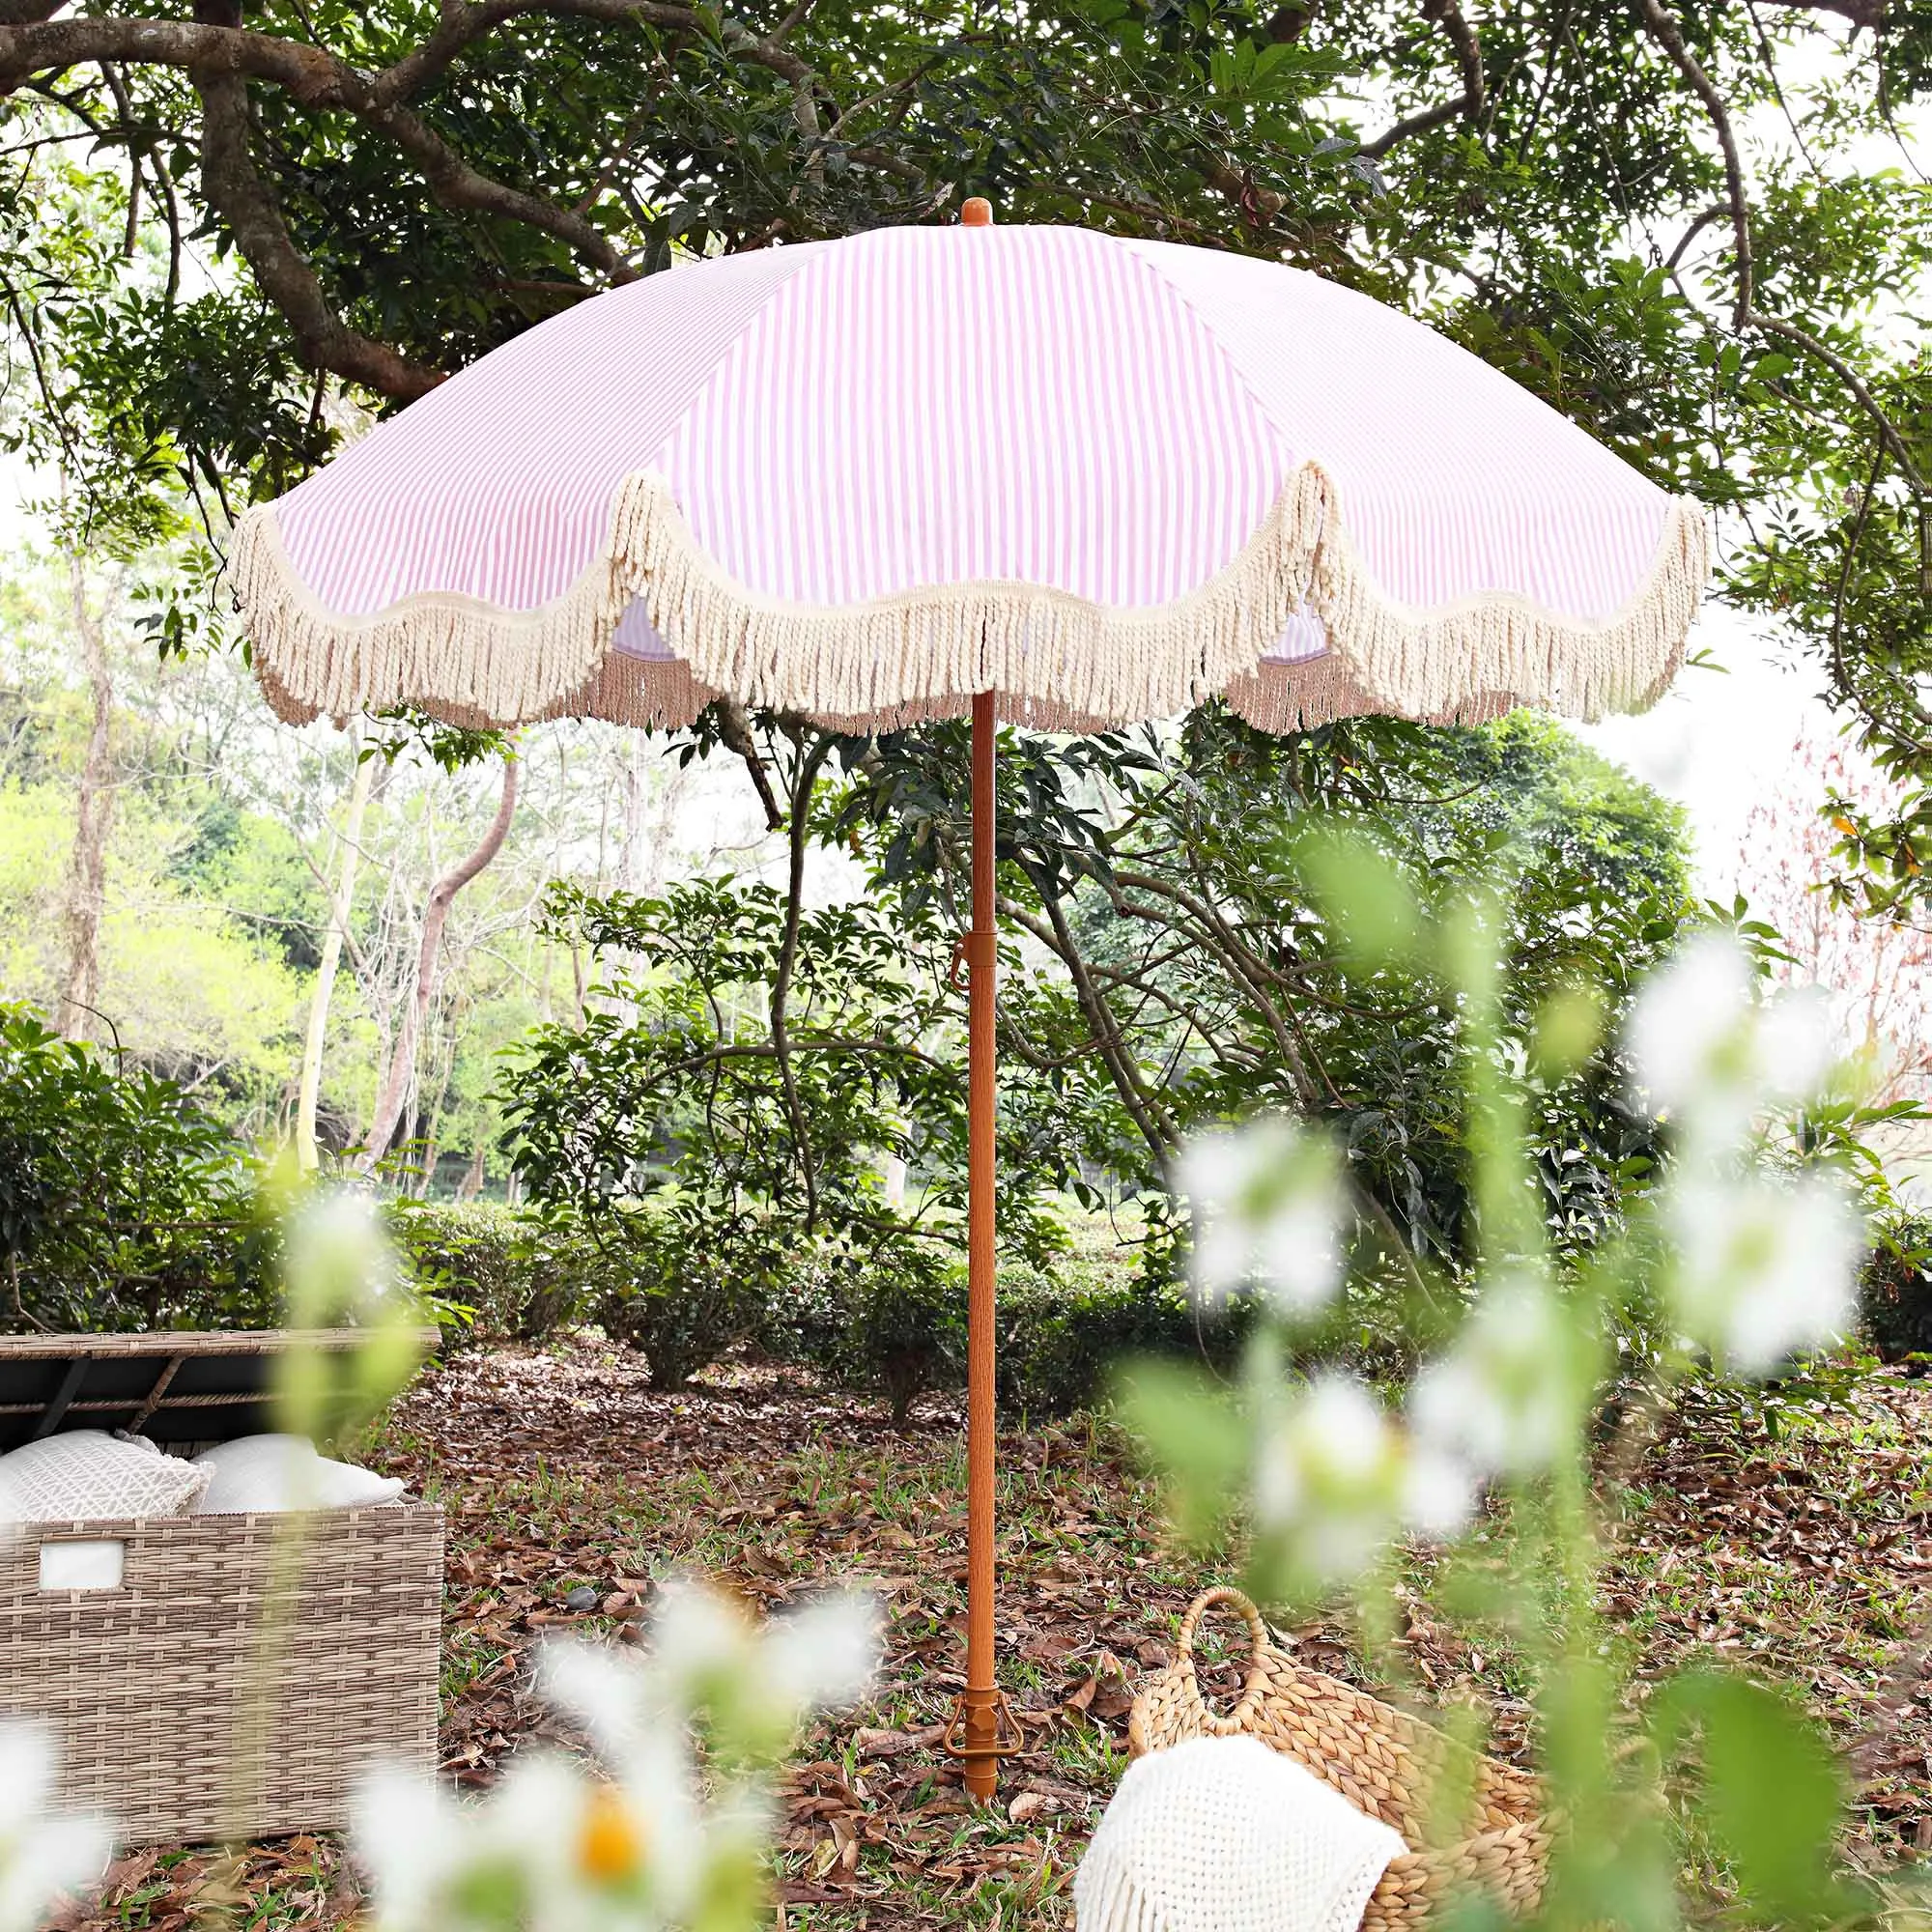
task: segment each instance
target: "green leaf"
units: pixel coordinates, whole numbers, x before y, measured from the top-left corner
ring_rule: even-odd
[[[1334,923],[1341,952],[1363,971],[1414,962],[1422,951],[1425,922],[1410,876],[1365,840],[1322,829],[1296,841],[1293,859],[1321,910]]]
[[[1116,1392],[1122,1422],[1168,1482],[1175,1528],[1184,1541],[1197,1548],[1210,1541],[1246,1484],[1250,1455],[1250,1435],[1245,1422],[1219,1386],[1195,1370],[1150,1359],[1134,1364],[1121,1376]]]
[[[1739,1675],[1696,1670],[1675,1680],[1655,1702],[1653,1722],[1661,1750],[1671,1755],[1693,1727],[1701,1732],[1703,1791],[1699,1814],[1735,1875],[1745,1901],[1771,1920],[1788,1925],[1817,1921],[1845,1908],[1844,1885],[1834,1874],[1833,1847],[1844,1797],[1844,1781],[1835,1757],[1817,1724],[1786,1698]]]

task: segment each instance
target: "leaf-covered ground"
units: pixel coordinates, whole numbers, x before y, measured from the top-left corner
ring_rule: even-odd
[[[1003,1444],[1002,1675],[1025,1733],[995,1809],[973,1809],[936,1747],[960,1662],[965,1535],[958,1415],[940,1405],[898,1435],[868,1406],[744,1371],[681,1396],[651,1393],[634,1357],[589,1345],[469,1355],[427,1373],[400,1406],[375,1459],[444,1502],[450,1520],[442,1744],[445,1771],[464,1785],[486,1786],[511,1748],[546,1728],[524,1688],[532,1646],[560,1630],[635,1642],[656,1576],[679,1563],[704,1568],[773,1609],[832,1581],[868,1585],[890,1603],[889,1664],[875,1702],[809,1737],[787,1783],[781,1918],[792,1927],[1064,1926],[1077,1854],[1124,1763],[1126,1711],[1145,1675],[1169,1661],[1177,1618],[1202,1577],[1162,1544],[1156,1492],[1131,1469],[1113,1435],[1085,1421],[1009,1433]],[[1932,1848],[1932,1683],[1916,1644],[1932,1631],[1932,1386],[1873,1377],[1834,1407],[1787,1418],[1776,1434],[1756,1412],[1718,1403],[1680,1413],[1612,1498],[1622,1536],[1609,1606],[1647,1672],[1694,1653],[1755,1662],[1799,1683],[1855,1760],[1861,1781],[1856,1849],[1876,1860]],[[335,1843],[302,1838],[229,1856],[140,1853],[117,1865],[105,1892],[66,1916],[68,1926],[333,1925],[354,1916],[356,1887]],[[1524,1753],[1529,1715],[1506,1648],[1448,1628],[1415,1603],[1404,1639],[1410,1675],[1443,1699],[1479,1695],[1493,1709],[1497,1749]],[[1345,1630],[1317,1622],[1283,1634],[1318,1668],[1360,1676]]]

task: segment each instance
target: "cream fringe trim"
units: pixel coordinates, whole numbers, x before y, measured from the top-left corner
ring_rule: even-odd
[[[699,549],[665,480],[647,471],[628,477],[617,495],[605,554],[552,604],[521,613],[450,593],[418,593],[372,616],[337,616],[315,600],[288,561],[270,505],[250,510],[238,527],[229,575],[270,704],[290,720],[411,702],[453,722],[512,724],[556,715],[599,716],[640,724],[683,724],[717,692],[854,728],[881,728],[963,710],[973,691],[998,690],[1005,717],[1044,729],[1087,729],[1177,714],[1220,692],[1252,723],[1279,731],[1367,712],[1474,723],[1525,703],[1585,719],[1652,704],[1677,670],[1709,567],[1705,519],[1691,502],[1674,501],[1647,582],[1617,616],[1600,625],[1559,618],[1515,596],[1484,597],[1440,612],[1408,611],[1380,593],[1348,543],[1333,482],[1312,462],[1296,471],[1247,546],[1206,585],[1164,606],[1116,610],[1047,588],[992,582],[948,585],[826,610],[750,593]],[[1329,652],[1300,664],[1263,663],[1263,654],[1305,601],[1328,630]],[[638,660],[610,646],[618,617],[639,597],[678,660]]]
[[[1078,1874],[1081,1883],[1077,1893],[1076,1918],[1078,1932],[1172,1932],[1173,1920],[1164,1901],[1142,1885],[1136,1873],[1118,1858],[1102,1857],[1100,1872],[1092,1872],[1093,1859],[1083,1859]]]

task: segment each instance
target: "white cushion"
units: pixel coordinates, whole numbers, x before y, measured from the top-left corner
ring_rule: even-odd
[[[196,1514],[276,1513],[307,1508],[320,1509],[366,1506],[393,1501],[405,1489],[401,1479],[384,1477],[351,1464],[322,1457],[307,1438],[286,1435],[259,1435],[218,1444],[197,1457],[195,1465],[213,1478],[193,1507]]]
[[[208,1485],[210,1474],[186,1460],[158,1453],[151,1443],[125,1440],[96,1430],[55,1434],[0,1457],[0,1521],[56,1521],[185,1516]]]

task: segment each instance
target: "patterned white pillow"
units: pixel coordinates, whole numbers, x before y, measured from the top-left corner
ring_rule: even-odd
[[[0,1522],[89,1520],[185,1516],[209,1485],[210,1473],[185,1460],[158,1453],[151,1443],[122,1439],[97,1430],[54,1434],[0,1457]]]
[[[270,1434],[243,1437],[216,1445],[197,1458],[195,1466],[211,1473],[213,1480],[192,1507],[195,1514],[278,1513],[296,1510],[361,1507],[391,1502],[404,1491],[403,1481],[321,1456],[309,1439],[296,1435]]]

